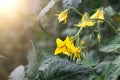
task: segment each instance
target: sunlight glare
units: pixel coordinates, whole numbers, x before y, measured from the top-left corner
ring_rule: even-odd
[[[15,28],[12,26],[18,25],[18,23],[22,22],[22,19],[24,19],[20,16],[23,16],[26,10],[27,13],[27,9],[26,5],[28,5],[28,1],[26,0],[0,0],[0,31],[2,28],[6,29],[10,28],[8,27],[11,26],[11,28]]]
[[[16,1],[18,0],[0,0],[0,12],[4,12],[9,11],[16,7]]]

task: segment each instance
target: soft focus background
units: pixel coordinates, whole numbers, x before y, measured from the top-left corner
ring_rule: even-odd
[[[60,36],[69,35],[70,31],[70,29],[66,29],[65,26],[71,27],[71,23],[74,23],[75,20],[73,19],[68,21],[72,21],[68,25],[58,24],[57,17],[56,18],[55,14],[61,12],[64,6],[62,6],[62,3],[58,3],[55,5],[53,7],[46,15],[45,18],[45,22],[41,24],[44,25],[42,26],[40,25],[38,19],[38,17],[40,10],[44,8],[50,0],[8,0],[0,0],[0,80],[7,80],[10,73],[14,68],[21,64],[26,65],[27,63],[27,59],[26,57],[28,52],[29,46],[29,41],[32,40],[33,40],[33,42],[37,44],[41,47],[49,46],[54,44],[55,38],[55,37]],[[120,0],[82,0],[82,3],[79,4],[79,9],[83,12],[92,10],[102,6],[106,8],[108,12],[109,11],[110,11],[109,16],[112,17],[115,22],[114,25],[118,25],[117,28],[120,24]],[[44,32],[40,27],[42,27],[44,26],[44,28],[48,33]],[[107,35],[107,30],[106,32],[106,37]],[[74,14],[75,16],[77,15],[75,14]]]
[[[32,39],[37,39],[37,30],[40,31],[41,31],[40,28],[38,28],[34,22],[36,20],[36,16],[37,16],[40,10],[40,4],[41,4],[39,0],[0,0],[0,56],[0,80],[7,80],[8,78],[9,73],[17,66],[21,64],[26,64],[26,57],[28,49],[29,44],[29,40]]]

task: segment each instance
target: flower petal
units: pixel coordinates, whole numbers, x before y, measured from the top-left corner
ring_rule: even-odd
[[[57,38],[56,41],[57,47],[63,47],[64,45],[64,43],[61,39]]]
[[[56,48],[54,55],[55,53],[55,55],[60,54],[64,51],[60,48]]]
[[[101,8],[97,10],[90,18],[91,19],[103,19],[104,20],[104,13],[103,8]],[[103,21],[101,20],[97,20],[102,23]]]
[[[91,19],[90,21],[88,13],[85,13],[82,17],[82,18],[81,22],[80,22],[74,26],[76,26],[86,28],[88,26],[93,26],[95,24]]]
[[[78,58],[79,59],[80,59],[80,55],[81,49],[80,47],[75,47],[77,48],[74,48],[73,54],[74,52],[74,57]]]
[[[92,21],[88,21],[87,24],[87,26],[94,26],[96,24]]]
[[[63,11],[58,15],[58,18],[59,22],[62,22],[63,20],[64,24],[67,22],[68,14],[68,9],[67,9]]]
[[[67,36],[65,40],[65,44],[67,47],[71,46],[71,42],[68,36]]]

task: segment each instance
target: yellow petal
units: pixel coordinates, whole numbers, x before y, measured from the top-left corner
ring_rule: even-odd
[[[82,17],[82,18],[81,22],[75,25],[76,26],[86,28],[88,26],[93,26],[94,24],[94,22],[93,21],[89,19],[89,17],[88,13],[85,13]]]
[[[74,57],[78,59],[80,59],[80,53],[74,53]]]
[[[99,19],[103,19],[104,20],[104,13],[103,8],[100,12],[99,17]],[[104,22],[102,20],[98,20],[101,22]]]
[[[71,42],[68,36],[67,36],[65,40],[65,43],[66,47],[70,47],[71,46]]]
[[[59,22],[64,21],[66,19],[67,15],[68,14],[65,14],[58,17]]]
[[[89,20],[88,15],[89,17],[88,13],[84,13],[83,17],[82,15],[82,20],[81,21],[83,22]]]
[[[87,26],[94,26],[96,24],[92,21],[88,21],[87,24]]]
[[[68,48],[65,46],[62,48],[63,54],[64,54],[68,56],[69,57],[70,56],[70,52]]]
[[[65,52],[63,53],[69,57],[70,56],[70,52]]]
[[[60,48],[56,48],[55,53],[53,54],[57,55],[62,53],[64,51]]]
[[[65,49],[64,47],[64,51],[63,54],[67,55],[69,57],[70,56],[70,52],[67,48]]]
[[[99,9],[89,18],[91,19],[95,19],[99,17],[100,9]]]
[[[64,21],[64,24],[68,23],[67,22],[67,17]]]
[[[79,60],[80,56],[81,48],[77,47],[75,48],[74,49],[73,54],[74,52],[74,57],[78,58]]]
[[[58,38],[56,39],[57,47],[63,47],[64,46],[64,42],[60,39]]]
[[[90,18],[91,19],[103,19],[104,21],[104,13],[103,8],[101,8],[97,10]],[[102,20],[98,20],[100,22],[104,22]]]
[[[64,11],[59,14],[58,17],[59,22],[65,21],[63,22],[66,23],[67,22],[68,14],[68,9]]]
[[[87,26],[86,22],[81,22],[77,24],[74,26],[81,27],[85,28]]]

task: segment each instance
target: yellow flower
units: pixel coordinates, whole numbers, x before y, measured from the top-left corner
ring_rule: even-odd
[[[73,42],[69,37],[65,37],[67,38],[63,41],[62,40],[58,38],[56,39],[57,47],[55,50],[55,54],[54,52],[55,55],[62,54],[64,54],[68,56],[68,57],[72,54],[74,54],[74,57],[78,58],[79,60],[80,56],[81,48],[79,47],[75,47]]]
[[[101,8],[97,10],[90,18],[91,19],[102,19],[102,20],[97,20],[102,23],[104,21],[101,21],[104,20],[104,13],[103,8]]]
[[[80,22],[74,26],[76,26],[86,28],[88,26],[94,26],[95,23],[91,20],[90,21],[89,16],[86,12],[82,17],[82,18],[81,22]]]
[[[59,14],[57,14],[59,22],[64,22],[65,25],[67,23],[68,13],[68,9],[67,9],[63,11]]]
[[[55,51],[55,55],[63,53],[64,54],[68,56],[69,57],[70,56],[71,48],[73,45],[69,38],[70,37],[66,37],[66,38],[63,42],[62,40],[58,38],[56,39],[57,47]]]
[[[80,59],[80,55],[81,49],[80,47],[74,47],[73,50],[74,57]]]

